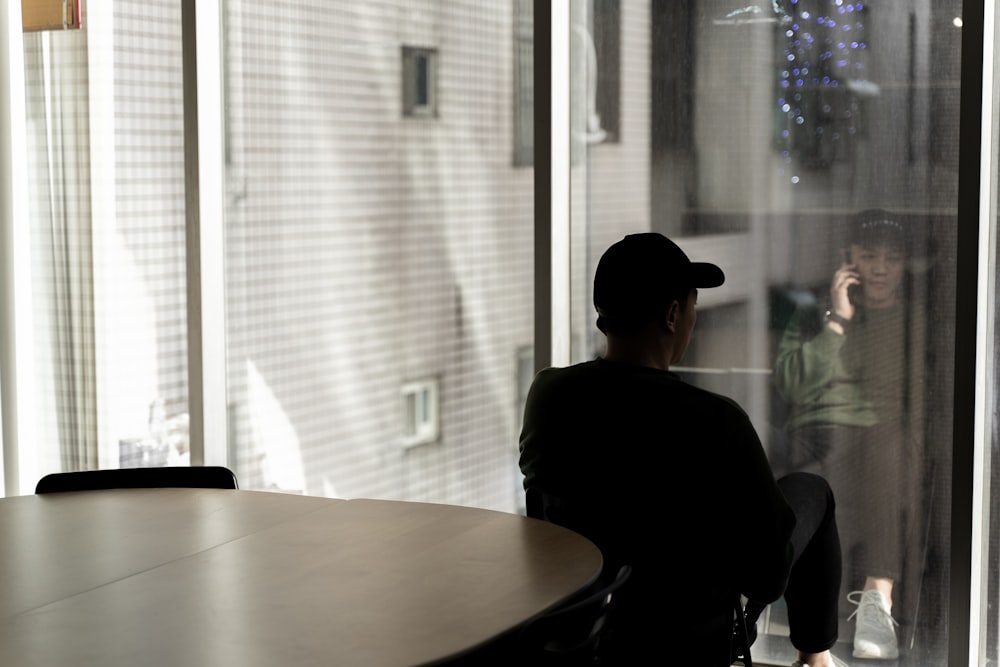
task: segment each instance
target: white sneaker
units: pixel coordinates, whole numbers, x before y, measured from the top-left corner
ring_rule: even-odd
[[[848,621],[857,616],[853,648],[853,656],[857,658],[888,659],[898,659],[899,652],[895,629],[898,623],[892,618],[888,602],[882,593],[876,590],[856,591],[848,594],[848,600],[859,607],[848,617]]]
[[[845,662],[841,660],[836,656],[831,654],[832,664],[836,667],[849,667]],[[790,667],[807,667],[805,663],[800,660],[796,660]]]

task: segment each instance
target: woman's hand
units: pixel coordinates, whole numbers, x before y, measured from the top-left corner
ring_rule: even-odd
[[[849,292],[852,286],[860,285],[860,276],[854,264],[845,262],[835,272],[830,289],[831,312],[847,320],[853,319],[855,312],[855,307],[850,298]]]

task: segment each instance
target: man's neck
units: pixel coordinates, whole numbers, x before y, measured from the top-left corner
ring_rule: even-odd
[[[604,359],[615,362],[648,367],[661,370],[669,370],[669,366],[672,355],[672,349],[658,344],[654,341],[646,340],[642,335],[632,336],[624,336],[608,335]]]

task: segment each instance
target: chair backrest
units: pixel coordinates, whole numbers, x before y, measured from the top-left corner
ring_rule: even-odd
[[[747,624],[746,614],[741,596],[737,594],[734,605],[734,622],[731,652],[731,664],[738,664],[744,667],[754,667],[751,655],[750,648],[756,636],[755,630],[752,636]]]
[[[733,633],[731,651],[733,664],[739,664],[745,667],[753,667],[750,648],[756,637],[755,628],[748,628],[741,596],[737,595],[734,604],[734,610]],[[526,516],[544,520],[544,502],[542,493],[536,489],[530,488],[525,490]],[[592,639],[593,645],[586,643],[575,648],[579,652],[591,650],[596,646],[598,636]],[[588,664],[587,662],[579,663],[569,659],[564,662],[551,661],[547,664]],[[585,606],[594,602],[591,597],[576,604]],[[616,589],[624,582],[616,583],[617,579],[610,584]],[[543,616],[538,622],[543,624],[547,622]],[[571,607],[565,608],[572,613]],[[574,658],[571,653],[568,658]],[[559,613],[561,609],[552,614]],[[599,634],[602,628],[598,628]],[[533,628],[532,632],[538,631]]]
[[[238,489],[238,484],[235,474],[229,469],[223,466],[169,466],[167,467],[130,468],[54,473],[48,474],[39,480],[35,489],[36,494],[121,488],[145,488],[172,487]]]
[[[517,658],[523,664],[540,665],[592,665],[597,663],[601,640],[613,610],[616,592],[628,581],[631,574],[631,566],[625,565],[619,569],[613,579],[580,599],[555,608],[532,620],[520,631],[517,642]]]

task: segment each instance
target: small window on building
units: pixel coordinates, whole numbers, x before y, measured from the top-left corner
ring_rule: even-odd
[[[437,59],[437,49],[402,46],[402,77],[403,115],[410,117],[437,117],[436,77]]]
[[[436,441],[439,436],[438,382],[435,378],[405,383],[402,388],[403,435],[402,440],[403,446],[407,447]]]

